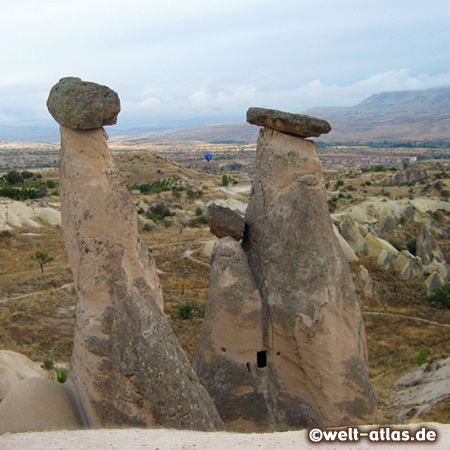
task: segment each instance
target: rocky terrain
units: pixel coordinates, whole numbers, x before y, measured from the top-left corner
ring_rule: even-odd
[[[426,282],[430,276],[446,281],[446,267],[440,255],[448,262],[450,244],[448,234],[447,171],[443,168],[416,166],[405,171],[379,172],[344,169],[326,172],[329,207],[334,210],[331,217],[350,265],[362,303],[368,338],[370,373],[379,403],[379,420],[392,420],[405,415],[405,408],[397,413],[397,400],[393,399],[395,382],[420,363],[434,361],[449,354],[448,331],[450,315],[445,307],[431,307],[426,300],[428,288]],[[3,325],[0,336],[2,348],[23,353],[45,366],[68,367],[73,329],[74,295],[59,223],[59,197],[50,197],[26,203],[3,199],[1,206],[3,212],[1,241],[1,286],[0,315]],[[233,187],[220,187],[221,177],[218,173],[202,184],[202,172],[178,167],[185,178],[182,184],[202,196],[188,196],[186,187],[178,198],[169,191],[133,196],[141,222],[141,238],[152,250],[165,296],[165,310],[174,331],[190,359],[194,357],[209,287],[209,255],[215,240],[205,223],[194,224],[199,212],[206,213],[206,205],[214,201],[244,212],[248,199],[248,180],[242,179]],[[418,260],[417,249],[431,247],[418,245],[422,229],[429,229],[436,243],[433,259],[426,264]],[[136,153],[122,154],[120,164],[129,171],[129,179],[143,177],[142,162],[155,157],[140,151],[141,164],[133,164]],[[445,395],[438,398],[434,408],[423,413],[426,420],[449,421]],[[56,259],[47,265],[43,274],[29,256],[39,249],[45,249]],[[166,205],[173,216],[148,219],[151,208],[161,204]],[[188,216],[189,222],[183,226],[182,218]]]

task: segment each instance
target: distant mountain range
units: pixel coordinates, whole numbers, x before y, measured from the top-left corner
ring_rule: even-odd
[[[389,141],[395,141],[399,142],[410,141],[443,140],[450,141],[450,86],[419,91],[387,92],[373,95],[356,106],[344,108],[311,108],[304,113],[328,120],[332,126],[332,131],[327,135],[323,135],[320,139],[324,141],[358,142]]]
[[[309,109],[303,113],[328,120],[332,126],[332,131],[327,135],[323,135],[318,139],[323,142],[362,143],[382,141],[399,142],[424,141],[450,141],[450,86],[419,91],[387,92],[373,95],[356,106],[348,107],[325,107]],[[117,140],[140,143],[151,142],[201,141],[213,143],[255,143],[260,129],[243,121],[212,124],[191,128],[151,132],[142,131],[138,133],[134,130],[124,131],[117,131],[111,128],[107,130],[112,140]],[[23,142],[57,142],[59,138],[58,128],[20,127],[0,127],[0,140]]]

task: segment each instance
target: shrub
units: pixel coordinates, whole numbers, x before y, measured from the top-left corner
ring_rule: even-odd
[[[390,244],[400,252],[401,251],[405,249],[396,241],[392,238],[391,237],[388,241]]]
[[[178,306],[178,312],[177,317],[184,320],[191,319],[194,317],[193,310],[193,305],[190,303],[186,303]]]
[[[388,169],[382,165],[376,165],[378,166],[374,166],[373,169],[374,172],[384,172]]]
[[[55,368],[56,376],[58,382],[61,383],[65,383],[67,379],[68,373],[67,369],[61,369]]]
[[[45,182],[46,186],[50,189],[53,189],[57,187],[57,182],[56,182],[53,180],[50,179]]]
[[[336,190],[340,188],[340,187],[344,185],[344,181],[340,179],[335,183],[334,188]]]
[[[428,303],[432,306],[443,306],[450,309],[450,282],[438,287],[433,290],[431,295],[427,297]]]
[[[440,197],[442,197],[444,199],[449,199],[450,197],[450,191],[449,191],[445,189],[441,189],[439,193]]]
[[[18,184],[23,182],[24,180],[23,176],[21,174],[14,170],[10,170],[4,177],[7,182],[8,183],[12,185]]]
[[[426,362],[426,359],[428,355],[428,351],[425,349],[421,349],[418,354],[413,358],[416,363],[420,366]]]
[[[208,223],[206,215],[203,214],[190,221],[188,224],[189,227],[193,227],[198,228],[202,226],[202,225],[206,225]]]
[[[337,206],[338,197],[333,197],[329,200],[328,201],[328,208],[330,213],[334,212],[336,210]]]

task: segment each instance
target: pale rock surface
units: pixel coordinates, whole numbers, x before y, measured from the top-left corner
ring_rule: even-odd
[[[61,212],[51,207],[44,207],[36,206],[30,201],[28,205],[23,202],[6,199],[0,199],[0,231],[7,230],[11,230],[24,227],[29,228],[39,228],[42,226],[40,220],[50,225],[61,226]]]
[[[141,210],[145,213],[148,213],[150,210],[150,205],[147,203],[143,201],[140,201],[136,206],[139,212],[139,210]]]
[[[417,241],[417,248],[416,253],[421,259],[424,265],[428,265],[434,260],[438,262],[445,262],[445,259],[437,244],[435,239],[429,227],[425,224],[421,227]]]
[[[140,229],[143,229],[145,227],[149,229],[152,229],[156,227],[156,224],[151,220],[138,216],[138,222]]]
[[[394,247],[388,242],[378,237],[371,233],[368,233],[365,237],[366,244],[367,248],[367,252],[368,256],[372,256],[373,257],[378,258],[381,252],[384,250],[395,255],[398,255],[398,250]]]
[[[371,299],[373,295],[373,283],[372,278],[369,272],[365,266],[361,265],[356,272],[354,278],[354,282],[357,294],[358,294],[364,299]]]
[[[214,204],[225,207],[240,213],[245,213],[247,209],[248,205],[248,204],[239,200],[231,198],[226,198],[228,199],[214,199],[207,202],[206,204],[207,208],[209,205]]]
[[[218,239],[216,238],[209,240],[204,243],[203,252],[204,255],[208,257],[209,257],[212,255],[213,249]]]
[[[356,254],[364,252],[366,248],[366,243],[358,228],[352,220],[346,219],[340,224],[339,229],[340,233],[347,242],[351,247]]]
[[[395,254],[384,249],[379,253],[379,254],[377,258],[377,263],[378,265],[386,270],[389,270],[395,258]]]
[[[4,350],[0,350],[0,403],[6,395],[16,384],[20,383],[23,379],[33,377],[45,377],[46,375],[40,366],[24,355],[16,352]]]
[[[357,442],[329,442],[313,443],[308,439],[309,430],[285,432],[243,434],[234,432],[215,432],[211,433],[168,429],[155,429],[145,430],[141,429],[103,430],[86,430],[51,432],[7,434],[0,436],[0,449],[5,450],[112,450],[156,450],[228,450],[232,449],[245,450],[312,450],[316,448],[323,450],[373,450],[380,447],[384,450],[412,449],[417,450],[448,450],[450,446],[450,425],[430,422],[401,425],[391,425],[396,431],[407,430],[412,437],[424,429],[435,431],[437,438],[435,442],[417,441],[410,444],[396,440],[372,442],[367,438],[362,438]],[[360,432],[369,434],[373,430],[379,429],[371,425],[359,428]]]
[[[394,261],[394,265],[397,270],[404,279],[409,280],[423,276],[423,268],[422,263],[420,258],[414,256],[406,250],[402,250],[397,256]]]
[[[353,249],[340,233],[338,229],[334,224],[333,226],[333,230],[337,238],[343,252],[347,260],[350,262],[359,260],[358,256],[356,254]]]
[[[425,284],[427,288],[427,295],[430,296],[436,288],[444,285],[445,284],[445,280],[438,271],[434,271],[425,279]]]
[[[431,274],[435,271],[437,271],[443,279],[444,280],[448,280],[449,278],[449,267],[447,263],[440,263],[436,261],[432,261],[431,263],[424,267],[424,274],[427,275]]]
[[[420,417],[420,415],[429,411],[439,402],[450,398],[450,358],[445,359],[435,359],[425,363],[414,369],[395,383],[396,391],[391,403],[401,405],[397,412],[399,419],[404,420]]]
[[[382,236],[397,236],[398,234],[397,225],[398,227],[397,221],[393,215],[387,215],[380,221],[379,225],[379,229]]]
[[[63,430],[75,430],[83,427],[83,421],[68,385],[59,383],[42,377],[32,377],[25,379],[11,389],[0,405],[0,435],[6,432],[44,431]]]

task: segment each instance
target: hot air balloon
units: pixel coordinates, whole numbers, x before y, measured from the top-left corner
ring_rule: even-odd
[[[204,154],[205,159],[209,162],[212,158],[213,157],[212,153],[209,152]]]

